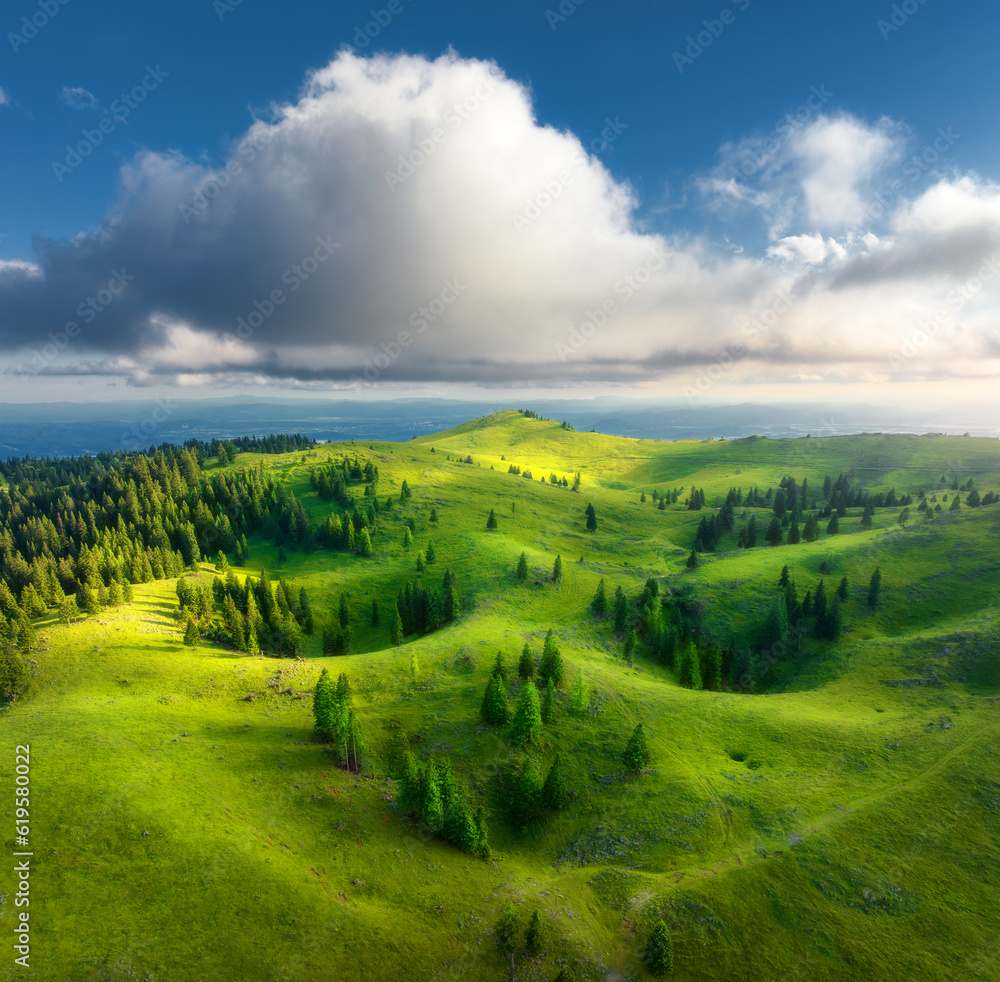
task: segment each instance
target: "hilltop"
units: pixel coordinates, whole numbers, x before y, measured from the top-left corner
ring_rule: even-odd
[[[354,441],[270,453],[214,443],[190,450],[187,508],[202,556],[182,556],[185,582],[212,588],[218,548],[246,524],[247,548],[225,550],[238,586],[267,572],[292,587],[289,613],[302,627],[295,658],[240,651],[220,622],[191,610],[178,620],[177,575],[132,583],[133,601],[62,623],[54,606],[32,618],[38,637],[23,694],[0,712],[7,745],[31,744],[33,977],[178,980],[499,979],[505,961],[494,951],[491,929],[504,903],[543,914],[547,940],[539,956],[517,955],[517,979],[550,980],[563,965],[578,979],[646,978],[642,948],[657,919],[668,924],[674,944],[674,979],[937,980],[955,982],[995,976],[1000,949],[1000,656],[996,644],[1000,442],[974,437],[872,435],[787,439],[644,441],[576,431],[517,411],[499,413],[405,443]],[[397,806],[405,747],[419,766],[443,758],[490,823],[488,860],[443,842]],[[501,651],[512,707],[525,684],[516,677],[526,643],[537,671],[550,629],[565,666],[551,718],[539,743],[523,750],[479,717],[497,651]],[[355,712],[370,749],[360,774],[338,766],[329,747],[315,740],[311,696],[322,669],[349,676]],[[558,754],[571,796],[566,806],[521,826],[506,811],[525,760],[544,776]],[[807,614],[796,632],[762,643],[777,608],[785,609],[784,566],[799,602],[822,583],[831,602],[846,577],[836,639]],[[462,608],[393,644],[391,630],[398,596],[417,581],[443,598],[447,570]],[[683,657],[722,664],[718,692],[681,686]],[[625,595],[624,630],[590,609],[599,584]],[[326,530],[359,514],[373,550],[367,557]],[[630,736],[641,722],[649,743],[650,763],[631,775],[621,759]],[[103,464],[101,494],[122,497],[134,456]],[[99,492],[72,477],[52,508],[77,509]],[[217,489],[242,481],[258,506],[227,510]],[[323,655],[339,631],[343,595],[351,631],[351,654]],[[793,521],[820,514],[816,540],[789,543]],[[136,536],[144,509],[173,511],[157,489],[136,496]],[[182,643],[188,613],[201,634],[194,648]],[[31,476],[6,472],[7,499]],[[785,502],[775,546],[764,537]],[[304,587],[314,627],[294,600]],[[582,711],[573,710],[579,671],[585,696]],[[882,589],[870,604],[871,575],[879,569]],[[0,905],[0,925],[8,930],[14,908]],[[740,546],[753,519],[756,545]]]

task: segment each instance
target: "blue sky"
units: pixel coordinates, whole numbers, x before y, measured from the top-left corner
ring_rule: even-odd
[[[346,4],[194,0],[153,6],[14,1],[0,18],[3,207],[0,221],[0,340],[7,400],[119,397],[133,389],[206,393],[351,390],[366,396],[528,384],[551,391],[580,388],[717,399],[783,394],[934,398],[988,391],[998,347],[996,301],[989,269],[997,242],[997,7],[983,3],[775,2],[581,3],[439,3],[423,0]],[[226,162],[242,164],[216,205],[177,214]],[[395,187],[386,174],[423,140],[434,151]],[[236,329],[275,290],[283,301],[245,338]],[[474,92],[469,125],[448,124],[453,95]],[[333,244],[308,282],[290,271],[322,245]],[[252,124],[265,136],[250,162],[240,149]],[[490,215],[509,217],[513,226],[489,235]],[[520,267],[538,249],[538,283]],[[414,96],[402,76],[441,98]],[[428,321],[417,312],[435,302],[443,310]],[[960,216],[942,232],[940,216]]]

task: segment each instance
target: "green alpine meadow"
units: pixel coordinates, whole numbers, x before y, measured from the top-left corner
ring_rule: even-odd
[[[295,435],[203,441],[73,457],[10,458],[0,466],[0,673],[6,849],[30,855],[30,889],[5,874],[0,913],[7,949],[25,943],[31,959],[18,977],[48,982],[302,982],[306,980],[755,980],[972,982],[997,977],[1000,900],[1000,444],[994,439],[933,434],[653,441],[607,436],[511,409],[406,442],[321,442]]]

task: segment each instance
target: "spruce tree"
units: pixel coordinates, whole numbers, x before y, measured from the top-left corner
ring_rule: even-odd
[[[647,941],[643,957],[643,962],[650,973],[657,977],[662,977],[672,973],[673,967],[673,958],[672,939],[669,931],[664,921],[660,919],[655,925]]]
[[[416,558],[415,565],[416,570],[419,574],[425,572],[426,567],[424,554],[422,551],[418,551]]]
[[[487,520],[486,526],[487,530],[496,530],[498,526],[497,520],[495,512],[492,508]]]
[[[590,610],[596,616],[605,616],[608,610],[608,603],[605,591],[605,581],[602,579],[599,583],[596,593],[590,604]]]
[[[553,582],[560,582],[562,578],[562,563],[561,556],[558,553],[553,565],[552,578]]]
[[[679,684],[687,688],[698,690],[702,688],[699,657],[693,642],[688,642],[682,650],[679,663],[678,678]]]
[[[526,641],[523,647],[518,666],[518,676],[523,680],[533,677],[535,672],[534,660],[527,642]]]
[[[692,570],[697,569],[699,564],[698,554],[696,550],[692,550],[685,565],[687,569]]]
[[[403,623],[398,609],[397,609],[391,626],[390,637],[391,644],[394,646],[400,646],[403,642],[404,638],[403,627]]]
[[[488,681],[480,711],[481,718],[488,724],[498,726],[505,726],[510,720],[510,713],[504,681],[496,675],[492,675]]]
[[[515,574],[518,581],[525,582],[528,578],[528,560],[525,552],[522,552],[519,558]]]
[[[638,723],[623,753],[623,760],[627,770],[633,773],[638,773],[649,764],[651,757],[642,723]]]
[[[15,698],[23,689],[27,683],[28,677],[28,670],[22,655],[16,648],[5,639],[0,639],[0,696],[9,700]]]
[[[704,689],[712,691],[722,691],[722,654],[719,646],[713,643],[706,646],[701,659],[701,671]]]
[[[436,560],[436,553],[432,541],[429,541],[425,556],[426,565],[433,565]]]
[[[529,919],[525,932],[525,948],[529,956],[535,957],[540,954],[544,946],[544,921],[540,910],[536,908]]]
[[[775,517],[771,519],[765,534],[765,540],[773,546],[777,546],[781,544],[783,539],[783,534],[780,522],[778,518]]]
[[[327,669],[323,668],[314,689],[313,710],[316,736],[322,740],[327,740],[332,736],[335,695],[334,684]]]
[[[831,517],[826,530],[828,535],[832,535],[839,534],[839,520],[838,516],[835,512]]]
[[[188,618],[186,628],[183,639],[183,643],[187,646],[193,647],[197,645],[200,635],[197,627],[192,619]]]
[[[787,564],[782,567],[778,586],[782,587],[786,587],[789,583],[789,570]]]
[[[492,676],[499,678],[506,683],[508,676],[504,658],[502,652],[498,650],[496,656],[493,667],[491,671]]]
[[[846,601],[848,598],[848,593],[849,589],[847,576],[846,575],[842,577],[836,592],[838,597],[841,601]]]
[[[628,625],[629,614],[628,601],[621,586],[617,586],[615,596],[613,610],[613,628],[616,633],[623,633]]]
[[[509,982],[514,982],[514,962],[515,954],[521,943],[521,928],[518,914],[516,908],[508,902],[502,909],[493,929],[493,937],[495,946],[505,960],[509,959]]]
[[[555,687],[560,687],[563,679],[563,664],[560,652],[554,638],[552,628],[547,633],[543,646],[543,651],[540,662],[538,675],[543,683],[551,679]]]
[[[542,803],[545,808],[554,811],[558,811],[565,807],[569,797],[564,774],[561,756],[557,754],[547,774],[542,790]]]
[[[553,682],[550,677],[546,683],[541,702],[541,716],[543,723],[549,724],[554,719],[555,697],[555,690]]]
[[[402,543],[404,549],[409,549],[413,542],[413,536],[409,527],[404,527],[404,531]]]
[[[589,504],[587,510],[586,527],[588,531],[596,531],[598,523],[595,510],[594,510],[592,505]]]
[[[340,627],[345,628],[349,625],[350,619],[350,615],[346,595],[343,591],[340,595],[338,615]]]
[[[520,746],[526,746],[539,743],[542,735],[542,725],[539,696],[534,681],[529,679],[524,682],[511,726],[510,737],[514,744]]]
[[[867,602],[869,609],[874,609],[879,605],[881,590],[881,576],[880,569],[876,568],[872,575],[869,585]]]

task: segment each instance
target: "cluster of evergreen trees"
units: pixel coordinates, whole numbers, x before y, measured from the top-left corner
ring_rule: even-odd
[[[452,772],[449,760],[441,756],[433,758],[424,766],[418,767],[408,746],[403,749],[396,801],[396,805],[403,814],[411,815],[421,822],[436,836],[464,851],[487,859],[490,855],[487,821],[482,807],[470,808],[465,792],[460,788]]]
[[[197,439],[190,439],[184,442],[183,447],[196,452],[200,464],[210,457],[217,457],[220,464],[224,466],[232,461],[237,453],[283,454],[294,451],[311,449],[316,446],[316,441],[301,434],[271,434],[260,438],[255,435],[213,440],[207,442]],[[164,449],[172,445],[163,443],[159,449]]]
[[[9,460],[0,466],[10,485],[0,491],[0,612],[16,620],[23,609],[38,617],[46,608],[64,609],[71,617],[128,600],[129,585],[176,576],[208,552],[233,552],[240,562],[248,557],[247,536],[261,530],[292,539],[308,539],[308,524],[301,506],[258,467],[205,476],[194,450],[167,446],[149,453],[100,454],[95,457]]]
[[[331,744],[338,764],[356,772],[363,770],[367,744],[361,727],[353,708],[353,695],[347,675],[341,672],[335,685],[328,671],[324,667],[314,688],[313,707],[316,738],[324,742]]]
[[[203,634],[215,641],[228,643],[240,650],[252,654],[271,652],[282,656],[295,657],[301,649],[304,635],[314,632],[314,617],[305,587],[297,589],[282,578],[273,585],[265,568],[256,580],[248,575],[242,583],[231,569],[226,568],[225,578],[214,577],[210,588],[184,577],[179,578],[176,588],[179,604],[179,617],[186,622],[188,634],[193,624],[199,636]]]

